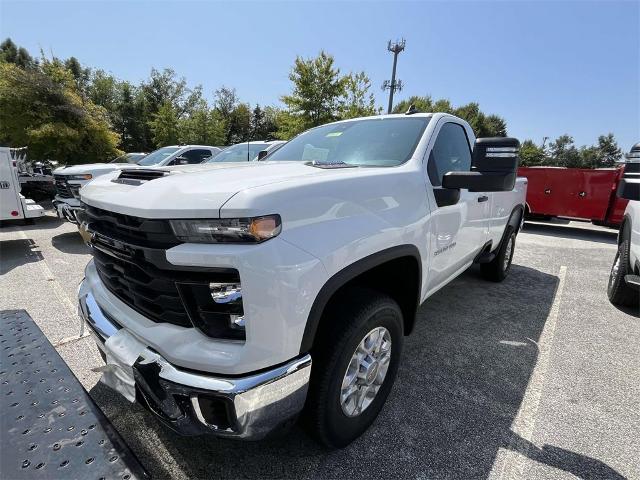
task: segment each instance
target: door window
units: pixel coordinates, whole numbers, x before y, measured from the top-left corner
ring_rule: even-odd
[[[437,138],[429,156],[427,168],[430,179],[433,186],[441,186],[443,175],[451,171],[469,171],[471,167],[471,151],[465,130],[461,125],[449,122],[444,124],[440,130]]]
[[[193,149],[185,152],[180,155],[186,158],[189,164],[197,164],[201,163],[205,160],[212,156],[211,151],[206,149]]]

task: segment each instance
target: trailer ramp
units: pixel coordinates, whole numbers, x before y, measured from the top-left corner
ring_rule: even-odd
[[[130,480],[150,477],[106,417],[94,402],[30,316],[23,310],[0,311],[0,448],[0,478],[13,479],[51,478],[60,479],[115,479]]]

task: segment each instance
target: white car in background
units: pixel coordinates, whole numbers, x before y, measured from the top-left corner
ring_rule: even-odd
[[[640,301],[640,141],[634,145],[626,156],[628,162],[624,168],[624,174],[618,186],[617,195],[629,200],[618,235],[618,248],[610,274],[607,291],[608,297],[613,304],[624,306],[637,306]]]
[[[237,162],[250,161],[255,161],[263,158],[280,148],[287,142],[278,140],[279,141],[252,141],[239,143],[226,148],[220,154],[215,157],[210,159],[207,163]]]
[[[142,167],[152,167],[195,164],[202,163],[221,152],[220,147],[199,145],[179,145],[162,147],[147,155],[141,154],[127,154],[117,158],[109,163],[84,164],[58,168],[53,172],[55,181],[56,193],[53,203],[59,217],[77,223],[76,215],[81,206],[79,190],[92,179],[111,172],[125,168],[136,168],[132,163]],[[141,157],[136,161],[134,160],[137,156]]]

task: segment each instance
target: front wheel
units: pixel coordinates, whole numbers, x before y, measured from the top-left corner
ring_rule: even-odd
[[[485,279],[496,282],[500,282],[505,279],[510,269],[515,249],[516,233],[515,229],[511,226],[508,226],[504,239],[495,257],[491,262],[482,264],[480,265],[481,273]]]
[[[638,293],[630,286],[625,282],[625,275],[632,273],[630,267],[629,255],[630,243],[628,236],[625,231],[622,241],[618,247],[610,273],[607,291],[608,297],[612,304],[623,306],[633,306],[637,304],[639,299]]]
[[[381,410],[395,380],[403,344],[403,319],[401,311],[396,302],[386,295],[370,290],[355,290],[342,298],[330,312],[331,332],[323,334],[315,348],[311,382],[306,409],[307,423],[310,433],[327,446],[334,448],[344,447],[360,436],[373,422]]]

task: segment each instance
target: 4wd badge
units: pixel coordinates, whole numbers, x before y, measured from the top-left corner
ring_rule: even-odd
[[[0,189],[9,189],[10,187],[10,183],[6,181],[0,181]]]

